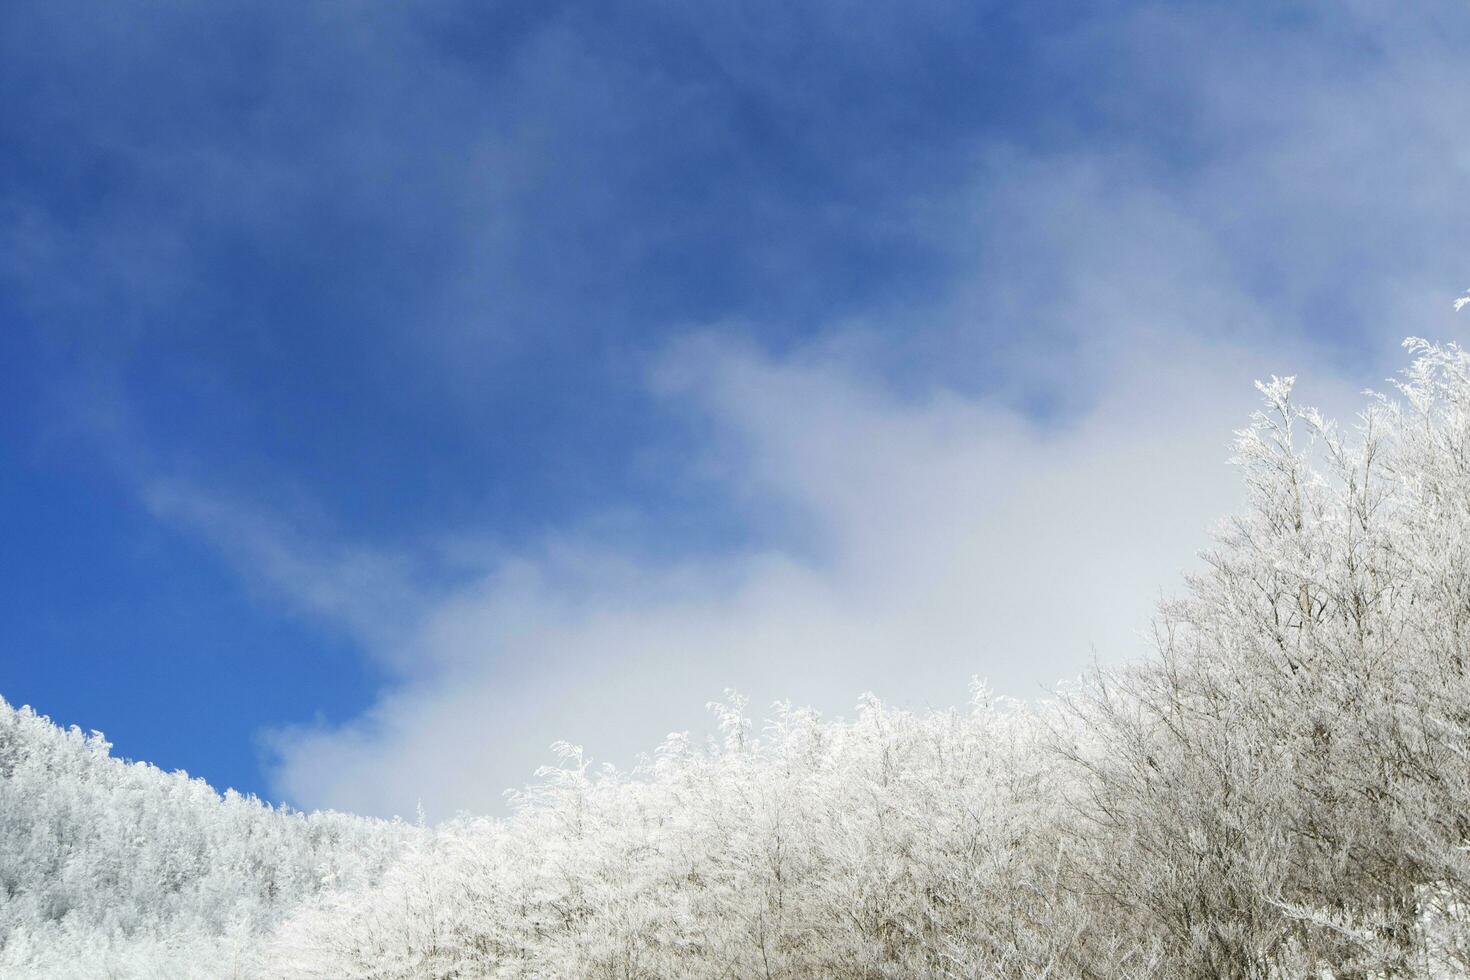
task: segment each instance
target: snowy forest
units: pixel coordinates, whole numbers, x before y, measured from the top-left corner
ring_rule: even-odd
[[[1259,384],[1263,404],[1233,445],[1248,503],[1218,526],[1204,566],[1157,609],[1149,654],[1122,667],[1099,668],[1035,703],[996,699],[977,683],[964,710],[911,712],[863,696],[852,718],[830,721],[792,704],[754,712],[735,694],[712,706],[719,734],[705,741],[673,735],[629,772],[594,768],[569,744],[501,818],[462,817],[434,827],[280,808],[110,755],[107,741],[0,702],[0,977],[114,978],[909,977],[1099,978],[1444,977],[1470,975],[1470,352],[1412,339],[1410,367],[1384,394],[1367,394],[1358,418],[1342,425],[1293,402],[1291,377]]]

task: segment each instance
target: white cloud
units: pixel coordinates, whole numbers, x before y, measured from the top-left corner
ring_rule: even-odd
[[[703,458],[683,461],[669,480],[703,480],[761,527],[764,548],[671,559],[625,553],[594,533],[567,529],[528,553],[488,555],[489,573],[451,587],[424,586],[409,560],[348,548],[303,546],[300,534],[160,496],[158,506],[208,533],[244,567],[314,612],[344,624],[401,673],[369,713],[346,727],[277,732],[277,788],[297,803],[379,813],[497,808],[503,789],[523,783],[558,737],[584,743],[594,757],[625,763],[668,731],[703,726],[702,702],[736,686],[760,704],[782,697],[842,712],[865,690],[908,703],[956,704],[974,674],[1015,695],[1038,692],[1090,662],[1139,656],[1153,599],[1176,588],[1207,528],[1238,496],[1226,459],[1230,435],[1254,406],[1253,377],[1300,372],[1302,396],[1340,414],[1395,367],[1401,334],[1454,329],[1446,303],[1463,278],[1461,178],[1470,153],[1452,114],[1427,96],[1466,90],[1466,61],[1422,21],[1387,24],[1372,54],[1350,59],[1337,47],[1378,15],[1362,7],[1339,34],[1284,31],[1268,45],[1237,21],[1158,8],[1115,28],[1120,56],[1132,36],[1178,59],[1141,72],[1139,84],[1167,90],[1194,112],[1177,161],[1143,160],[1122,144],[1062,156],[990,145],[977,152],[975,187],[962,198],[916,204],[914,218],[963,257],[967,274],[925,310],[880,310],[830,331],[825,343],[777,358],[706,334],[670,351],[654,381],[672,410],[702,413],[715,435]],[[1152,90],[1140,104],[1168,103]]]
[[[789,547],[671,562],[631,559],[574,538],[550,543],[539,558],[508,561],[494,574],[442,597],[423,617],[412,642],[424,666],[362,719],[342,730],[299,730],[280,734],[278,787],[295,801],[380,813],[409,813],[420,799],[432,814],[497,808],[503,790],[523,783],[557,737],[583,743],[596,758],[626,763],[670,731],[704,726],[702,702],[734,686],[763,704],[782,697],[841,713],[865,690],[908,704],[960,704],[972,674],[1018,696],[1038,693],[1097,658],[1114,660],[1141,655],[1153,597],[1177,584],[1211,519],[1228,509],[1236,494],[1225,460],[1230,432],[1255,403],[1247,382],[1263,365],[1243,351],[1184,340],[1135,351],[1118,364],[1098,366],[1110,380],[1092,411],[1068,424],[1043,427],[1006,407],[942,391],[904,401],[821,361],[777,361],[706,340],[676,352],[662,378],[667,389],[711,416],[721,434],[719,467],[737,494],[783,505],[804,533]]]

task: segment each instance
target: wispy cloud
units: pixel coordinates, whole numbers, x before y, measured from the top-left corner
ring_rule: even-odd
[[[303,533],[297,525],[183,481],[153,480],[140,488],[146,506],[158,518],[203,539],[228,558],[247,581],[274,601],[284,598],[300,614],[324,619],[351,635],[368,651],[384,654],[391,666],[394,651],[404,653],[417,623],[433,600],[419,583],[423,575],[409,556],[387,554],[365,546],[328,543]]]

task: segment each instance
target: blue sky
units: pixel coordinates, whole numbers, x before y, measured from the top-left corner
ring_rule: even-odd
[[[916,704],[961,701],[972,673],[1008,694],[1033,694],[1090,661],[1138,655],[1138,629],[1234,496],[1225,448],[1262,372],[1300,372],[1308,396],[1335,405],[1394,370],[1401,335],[1457,336],[1448,301],[1465,288],[1470,16],[1460,4],[813,3],[15,4],[0,17],[0,695],[110,736],[120,753],[295,803],[387,812],[491,808],[566,736],[617,762],[700,719],[724,686],[844,711],[864,689]]]

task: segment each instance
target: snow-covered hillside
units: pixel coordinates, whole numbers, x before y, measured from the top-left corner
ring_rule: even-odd
[[[110,760],[100,739],[60,730],[25,709],[0,712],[0,975],[319,978],[684,977],[1341,978],[1467,976],[1470,966],[1470,355],[1412,341],[1416,358],[1394,401],[1373,397],[1349,433],[1292,404],[1290,379],[1261,385],[1266,404],[1236,442],[1250,504],[1219,528],[1207,570],[1159,611],[1154,659],[1077,682],[1045,704],[998,703],[977,688],[965,712],[906,713],[865,698],[851,721],[826,720],[787,705],[756,726],[736,697],[715,707],[721,735],[706,743],[673,736],[632,773],[590,771],[571,745],[503,820],[462,818],[431,830],[337,815],[284,813],[151,768]]]
[[[305,814],[272,808],[232,792],[221,796],[201,780],[111,758],[103,737],[60,728],[29,710],[0,703],[0,976],[234,976],[237,959],[247,963],[255,939],[306,898],[330,887],[371,885],[416,831],[403,825],[333,813]]]

